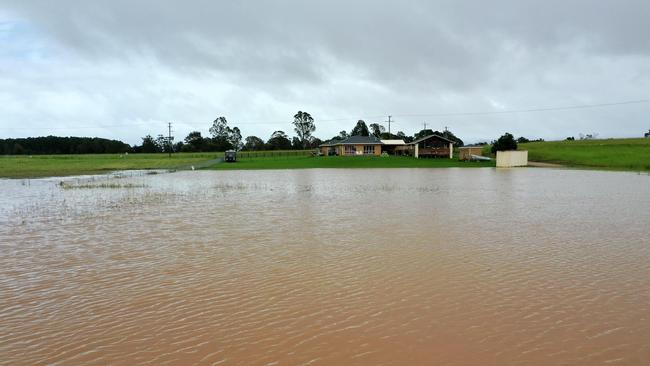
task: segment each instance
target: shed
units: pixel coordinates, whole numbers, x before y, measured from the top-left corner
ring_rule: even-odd
[[[394,139],[392,140],[381,140],[382,146],[382,153],[385,152],[391,155],[395,155],[399,153],[400,152],[405,150],[406,144],[403,140],[399,139]]]
[[[413,155],[415,158],[424,157],[444,157],[453,158],[453,149],[454,141],[438,135],[432,134],[416,140],[408,144],[413,151]]]
[[[459,150],[459,160],[465,161],[466,160],[471,160],[471,156],[474,155],[481,156],[482,154],[483,147],[481,146],[467,146],[465,147],[460,147]]]
[[[519,151],[513,150],[511,151],[497,151],[496,158],[496,166],[500,168],[505,168],[516,167],[527,166],[528,162],[528,151]]]

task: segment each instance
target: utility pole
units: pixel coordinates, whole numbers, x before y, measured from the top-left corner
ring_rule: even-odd
[[[423,129],[426,130],[427,124],[425,121],[423,124],[424,129],[423,127]]]
[[[392,123],[391,118],[393,117],[389,115],[388,117],[388,121],[386,121],[388,124],[388,131],[390,137],[391,134],[391,121]]]
[[[173,146],[172,142],[172,138],[171,131],[172,123],[170,122],[168,122],[168,148],[169,158],[171,158]]]

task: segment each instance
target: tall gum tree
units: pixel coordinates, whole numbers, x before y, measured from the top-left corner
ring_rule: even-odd
[[[294,120],[293,122],[295,131],[302,144],[303,148],[307,148],[312,138],[312,134],[316,129],[313,118],[308,112],[298,111],[294,116]]]

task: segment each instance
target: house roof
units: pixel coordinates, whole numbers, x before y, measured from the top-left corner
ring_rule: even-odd
[[[341,142],[341,140],[331,139],[333,140],[326,141],[319,145],[320,146],[333,146]]]
[[[382,144],[387,145],[403,145],[407,144],[402,140],[398,139],[394,140],[381,140]]]
[[[351,136],[344,140],[339,143],[342,144],[382,144],[382,142],[374,136],[370,135],[371,136],[362,136],[354,135],[356,136]]]
[[[373,136],[351,136],[344,140],[331,140],[324,143],[318,146],[325,146],[346,145],[381,145],[382,143],[380,140]]]
[[[421,138],[409,143],[410,145],[414,145],[431,138],[437,138],[446,141],[450,143],[454,143],[455,145],[455,142],[451,140],[444,137],[440,136],[436,134],[432,134]]]

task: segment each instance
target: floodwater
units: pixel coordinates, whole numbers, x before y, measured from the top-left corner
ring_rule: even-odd
[[[117,179],[89,181],[103,188],[74,188],[58,185],[59,179],[0,181],[0,364],[7,365],[190,365],[650,365],[650,176],[628,173],[543,169],[486,169],[297,170],[283,171],[183,172]],[[66,179],[72,185],[83,185],[81,180]]]

